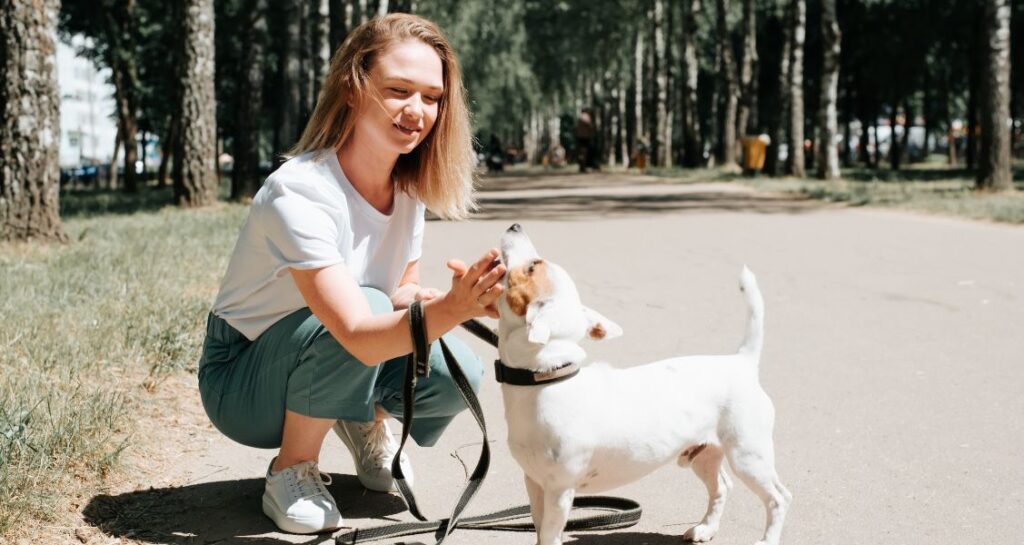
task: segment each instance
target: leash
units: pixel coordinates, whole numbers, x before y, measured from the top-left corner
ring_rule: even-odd
[[[349,531],[334,538],[337,545],[354,545],[359,543],[433,532],[437,540],[435,545],[441,545],[454,529],[517,531],[527,532],[536,530],[532,522],[515,523],[511,521],[532,516],[528,504],[485,515],[462,518],[463,513],[483,482],[490,465],[490,452],[486,425],[479,401],[463,371],[444,340],[439,339],[445,364],[458,389],[479,427],[483,437],[480,457],[449,517],[444,519],[428,520],[420,511],[414,495],[401,469],[400,458],[410,433],[415,410],[414,395],[418,377],[429,377],[430,344],[427,339],[421,302],[416,301],[409,308],[409,320],[414,349],[407,360],[403,390],[403,423],[401,440],[391,468],[397,486],[411,513],[420,522],[405,522]],[[599,510],[605,513],[569,519],[565,531],[588,531],[626,528],[635,525],[641,516],[641,507],[634,501],[622,498],[598,496],[587,496],[574,498],[573,509]],[[498,343],[497,334],[478,320],[470,320],[460,325],[495,348]]]

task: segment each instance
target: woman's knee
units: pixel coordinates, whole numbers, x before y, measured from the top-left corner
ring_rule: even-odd
[[[431,358],[432,373],[437,381],[437,414],[454,415],[467,408],[454,379],[448,369],[439,346],[437,346]],[[475,393],[479,391],[483,375],[483,366],[479,357],[462,342],[454,337],[445,335],[444,339],[462,372]]]

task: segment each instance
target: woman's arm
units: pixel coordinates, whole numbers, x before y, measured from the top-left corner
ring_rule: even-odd
[[[374,315],[360,287],[342,263],[325,268],[305,270],[291,269],[291,273],[307,305],[333,336],[354,356],[366,365],[371,366],[411,352],[413,348],[406,310]],[[505,271],[504,266],[499,265],[487,271],[498,253],[493,248],[470,267],[455,259],[447,264],[453,270],[452,289],[442,296],[423,303],[428,339],[432,342],[467,319],[486,315],[496,317],[495,303],[503,288],[499,282]]]

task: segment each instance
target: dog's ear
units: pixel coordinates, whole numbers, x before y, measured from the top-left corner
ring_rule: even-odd
[[[622,328],[596,311],[585,306],[582,306],[584,313],[588,322],[588,327],[587,334],[590,339],[595,340],[602,340],[615,338],[621,336],[623,332]]]

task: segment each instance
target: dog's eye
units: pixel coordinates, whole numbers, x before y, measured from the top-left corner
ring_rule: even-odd
[[[535,267],[543,262],[543,260],[539,259],[535,259],[537,260],[532,261],[529,266],[527,270],[528,274],[532,274],[534,271]]]

